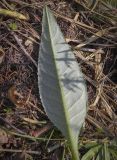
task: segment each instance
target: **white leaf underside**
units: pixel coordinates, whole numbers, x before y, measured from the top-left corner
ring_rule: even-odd
[[[71,136],[72,140],[76,143],[77,146],[78,135],[85,119],[86,114],[86,110],[87,96],[86,87],[84,79],[74,55],[71,50],[70,46],[66,43],[60,29],[55,20],[52,14],[48,8],[47,7],[44,11],[43,18],[42,37],[40,46],[39,57],[38,75],[39,87],[40,94],[41,100],[47,114],[50,119],[58,129],[60,129],[64,136],[66,136],[69,140],[69,136]]]

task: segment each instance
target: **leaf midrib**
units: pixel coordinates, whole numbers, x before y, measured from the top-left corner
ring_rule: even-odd
[[[54,53],[56,52],[54,47],[54,43],[52,39],[52,35],[50,27],[49,18],[47,8],[47,6],[45,10],[46,10],[47,21],[49,29],[49,34],[52,51],[52,54],[54,61],[55,70],[57,77],[58,84],[60,92],[60,96],[62,97],[60,97],[62,101],[62,105],[64,106],[63,108],[63,112],[65,117],[67,133],[67,137],[69,142],[71,146],[72,154],[72,156],[74,156],[74,160],[79,159],[78,157],[78,153],[77,148],[76,148],[74,143],[78,143],[73,141],[73,137],[72,135],[69,127],[70,123],[69,124],[70,120],[69,115],[66,109],[67,108],[63,97],[65,97],[63,92],[62,89],[59,78],[59,76],[56,63],[55,60]],[[77,152],[77,156],[76,154]],[[74,153],[75,155],[73,155]]]

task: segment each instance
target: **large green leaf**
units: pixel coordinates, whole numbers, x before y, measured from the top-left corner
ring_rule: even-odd
[[[39,88],[41,100],[47,114],[50,119],[54,124],[63,134],[68,140],[70,145],[72,156],[74,160],[78,160],[78,136],[85,119],[86,113],[87,93],[84,79],[74,55],[71,50],[70,46],[66,43],[59,27],[57,24],[55,19],[48,7],[45,7],[43,13],[42,34],[40,47],[38,69],[38,74]]]

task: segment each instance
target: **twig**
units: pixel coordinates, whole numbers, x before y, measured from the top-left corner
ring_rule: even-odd
[[[13,8],[11,4],[10,6],[6,0],[2,0],[2,1],[6,6],[8,9],[13,10]]]
[[[0,121],[2,121],[9,125],[9,126],[19,133],[24,134],[26,134],[24,132],[14,126],[9,122],[0,116]]]
[[[109,135],[107,136],[112,137],[113,136],[111,132],[107,129],[106,130],[106,126],[105,128],[101,123],[100,125],[100,122],[95,119],[89,115],[88,115],[86,119],[93,125],[98,128],[104,131],[106,135]]]
[[[42,135],[53,127],[52,126],[51,124],[49,124],[45,125],[43,128],[37,129],[37,130],[32,132],[32,135],[36,137],[38,137]]]
[[[50,153],[62,146],[63,146],[65,142],[60,142],[62,143],[55,144],[54,146],[48,147],[47,151],[48,149],[48,153]]]
[[[42,114],[45,115],[45,113],[38,107],[30,101],[27,102],[27,103],[38,111]],[[23,98],[23,97],[20,93],[16,92],[14,93],[21,98]]]
[[[24,47],[19,40],[18,35],[17,37],[16,33],[12,32],[11,33],[20,47],[21,49],[28,58],[28,60],[29,58],[36,67],[37,69],[37,64],[35,60],[31,57]]]
[[[0,152],[13,152],[18,153],[22,152],[32,154],[39,155],[42,154],[38,151],[34,151],[26,150],[22,150],[10,149],[6,149],[0,148]]]
[[[36,137],[28,135],[24,134],[26,135],[18,133],[4,129],[5,128],[1,128],[3,129],[9,134],[20,137],[32,140],[33,141],[39,140],[44,141],[48,141],[48,138],[38,137]],[[57,139],[50,139],[50,141],[63,141],[66,139],[60,138],[62,139],[57,138],[59,139],[55,138]]]

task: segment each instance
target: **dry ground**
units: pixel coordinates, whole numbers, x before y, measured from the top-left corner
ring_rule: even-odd
[[[101,141],[105,140],[113,140],[117,135],[117,77],[117,55],[116,51],[117,47],[117,10],[100,3],[101,8],[98,4],[93,4],[89,10],[89,4],[79,3],[74,0],[31,0],[0,0],[0,8],[18,12],[26,16],[26,20],[24,20],[18,15],[7,13],[9,14],[2,13],[0,16],[0,160],[29,159],[42,159],[46,160],[57,159],[57,156],[60,155],[64,147],[64,143],[65,141],[61,134],[51,123],[48,119],[43,109],[39,96],[37,74],[38,50],[40,42],[42,19],[42,9],[46,3],[53,10],[59,24],[67,42],[72,46],[75,55],[81,67],[87,82],[88,94],[88,113],[85,125],[81,134],[80,140],[84,143],[97,140]]]

